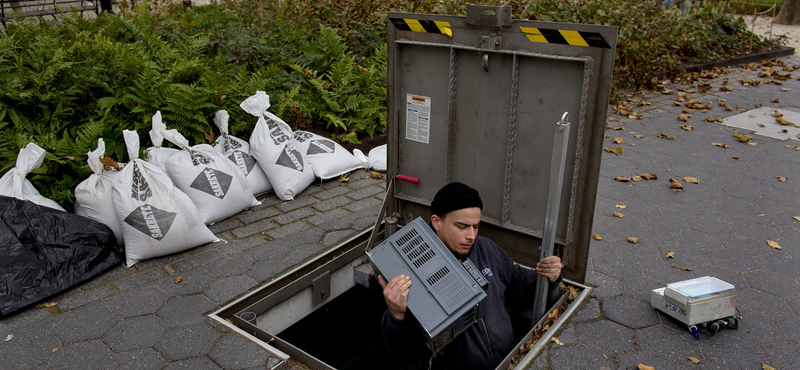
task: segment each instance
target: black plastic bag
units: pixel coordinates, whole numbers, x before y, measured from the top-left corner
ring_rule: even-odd
[[[10,197],[0,196],[0,216],[2,220],[0,227],[0,316],[5,316],[25,306],[50,296],[82,282],[123,260],[124,255],[122,246],[118,246],[114,234],[106,225],[81,216],[41,206],[31,202]]]

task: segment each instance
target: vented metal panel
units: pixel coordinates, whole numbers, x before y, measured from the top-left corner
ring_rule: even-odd
[[[376,271],[385,277],[387,281],[401,274],[410,276],[412,281],[407,304],[409,309],[429,336],[429,344],[436,348],[449,341],[477,319],[477,306],[486,295],[482,288],[434,233],[422,218],[417,218],[396,232],[369,252],[369,258]]]

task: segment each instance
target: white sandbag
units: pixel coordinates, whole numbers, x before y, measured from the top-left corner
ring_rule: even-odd
[[[369,169],[369,160],[367,156],[359,149],[358,150],[357,148],[353,150],[353,154],[361,163],[362,167],[366,168],[364,169]]]
[[[384,144],[371,149],[368,155],[369,159],[369,166],[372,170],[382,172],[387,172],[387,144]]]
[[[123,134],[127,147],[130,160],[113,182],[113,200],[116,216],[122,228],[126,255],[126,265],[129,267],[142,260],[179,252],[218,240],[200,218],[199,212],[188,196],[173,185],[167,174],[148,162],[138,159],[139,137],[135,131],[124,130]]]
[[[214,148],[232,162],[243,172],[253,193],[257,195],[274,189],[273,188],[262,168],[257,163],[255,157],[251,154],[249,142],[228,134],[229,115],[226,110],[220,110],[215,114],[214,121],[220,131],[220,135],[217,139]]]
[[[29,143],[25,148],[20,149],[16,162],[16,166],[12,168],[0,178],[0,195],[7,196],[30,201],[36,204],[58,210],[65,211],[58,203],[41,195],[26,178],[27,174],[41,166],[46,153],[44,149],[33,143]]]
[[[253,206],[261,204],[254,196],[250,189],[244,174],[230,161],[208,144],[202,144],[190,147],[188,141],[176,130],[172,129],[160,133],[163,137],[182,149],[168,158],[165,163],[167,172],[173,183],[191,199],[199,211],[201,219],[208,224],[227,218]]]
[[[250,146],[251,152],[268,177],[277,197],[282,200],[291,200],[311,184],[315,178],[314,172],[307,164],[301,151],[297,148],[297,144],[294,140],[290,126],[276,116],[265,111],[269,106],[269,98],[263,91],[259,91],[254,95],[250,97],[240,104],[245,111],[257,117],[258,121],[250,138]]]
[[[166,130],[166,126],[163,122],[160,110],[152,118],[152,128],[149,132],[149,135],[153,144],[153,147],[147,149],[146,152],[147,156],[146,160],[160,169],[165,172],[167,172],[165,162],[171,155],[180,151],[179,149],[164,147],[162,147],[164,137],[160,134]]]
[[[361,161],[335,141],[310,132],[297,130],[294,133],[293,137],[301,151],[305,156],[306,161],[313,171],[316,176],[323,180],[327,180],[358,169],[362,167]]]
[[[105,145],[103,139],[99,137],[97,150],[88,152],[88,163],[93,172],[93,174],[76,186],[75,191],[76,200],[74,204],[74,213],[81,216],[87,217],[104,224],[110,228],[117,239],[117,245],[123,245],[123,237],[121,225],[117,219],[113,203],[113,180],[120,172],[115,170],[104,171],[105,165],[99,160],[103,157],[105,150]]]

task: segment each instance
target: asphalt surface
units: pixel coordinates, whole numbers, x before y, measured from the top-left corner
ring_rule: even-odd
[[[620,131],[609,127],[605,147],[622,149],[622,154],[603,152],[593,232],[602,239],[592,241],[586,282],[597,288],[556,336],[563,345],[550,342],[531,368],[568,369],[634,369],[640,364],[662,369],[762,369],[763,364],[782,369],[800,369],[800,274],[796,262],[799,258],[800,223],[792,218],[800,215],[800,177],[795,173],[800,163],[800,140],[781,141],[756,135],[747,144],[738,141],[730,127],[703,121],[710,117],[726,118],[759,107],[800,111],[800,71],[790,72],[776,65],[770,70],[790,77],[775,85],[776,75],[764,78],[766,66],[744,69],[735,66],[716,78],[686,85],[668,84],[669,93],[651,92],[630,95],[627,105],[635,114],[628,118],[609,109],[609,126],[620,126]],[[143,261],[131,268],[118,265],[95,278],[43,302],[55,302],[53,307],[30,307],[0,322],[0,369],[256,369],[274,364],[274,360],[255,344],[208,318],[208,314],[266,281],[372,225],[381,203],[386,181],[372,178],[368,171],[356,171],[347,183],[334,180],[314,184],[290,202],[282,202],[273,195],[259,198],[264,204],[211,226],[212,231],[228,242],[206,245],[174,255]],[[740,313],[739,330],[722,330],[714,336],[695,340],[683,325],[650,307],[650,291],[672,282],[709,275],[736,285]],[[712,107],[705,112],[696,108],[684,122],[677,119],[691,99]],[[619,176],[633,177],[645,173],[657,174],[657,179],[623,182],[613,180]],[[780,58],[781,63],[800,69],[800,56]],[[671,177],[685,186],[680,193],[669,189]],[[764,126],[780,130],[780,124],[765,121]],[[782,249],[774,249],[766,241],[776,241]],[[677,106],[678,93],[688,93]],[[695,177],[699,183],[689,183],[684,177]],[[701,83],[711,85],[701,94]],[[635,244],[628,241],[629,237],[639,238]],[[679,126],[692,125],[690,132]],[[624,143],[611,142],[621,136]],[[701,361],[691,364],[689,356]]]

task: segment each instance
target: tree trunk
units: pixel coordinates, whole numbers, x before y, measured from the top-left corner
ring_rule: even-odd
[[[783,0],[782,2],[781,9],[774,22],[781,24],[794,25],[800,25],[800,0]]]

